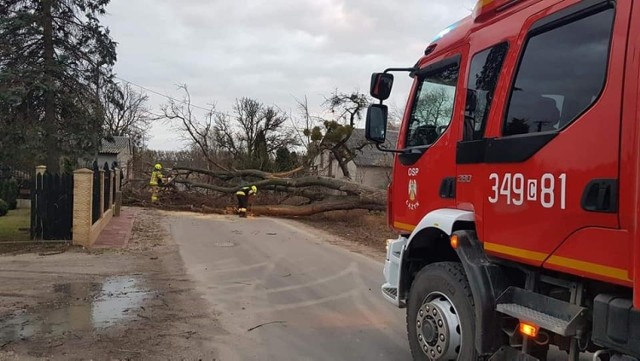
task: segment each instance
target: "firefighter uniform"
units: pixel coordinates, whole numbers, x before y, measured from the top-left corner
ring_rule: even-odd
[[[157,202],[158,200],[158,194],[159,186],[162,185],[163,177],[163,176],[161,172],[162,168],[161,164],[156,164],[154,167],[149,184],[150,184],[152,194],[151,198],[151,202]]]
[[[238,212],[239,216],[243,218],[247,216],[247,210],[249,197],[254,196],[257,192],[257,186],[247,186],[236,192],[236,194],[238,201]]]

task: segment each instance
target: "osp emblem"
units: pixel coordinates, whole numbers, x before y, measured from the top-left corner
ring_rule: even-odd
[[[418,208],[420,204],[417,198],[418,186],[417,181],[414,177],[418,176],[419,168],[410,168],[408,174],[410,178],[408,182],[408,200],[406,201],[406,205],[410,210],[414,210]]]
[[[417,181],[414,179],[410,179],[408,185],[409,198],[410,202],[414,202],[416,198],[417,194]]]

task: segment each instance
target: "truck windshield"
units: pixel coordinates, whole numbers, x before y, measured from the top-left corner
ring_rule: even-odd
[[[410,147],[427,146],[433,144],[448,127],[451,121],[452,116],[459,70],[459,63],[448,61],[447,65],[429,72],[420,78],[420,83],[417,90],[408,126],[408,131],[406,139],[406,147]]]

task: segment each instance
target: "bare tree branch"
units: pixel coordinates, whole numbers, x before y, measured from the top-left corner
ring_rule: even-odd
[[[214,147],[214,135],[213,118],[217,113],[214,105],[212,105],[211,110],[205,115],[204,120],[200,120],[194,116],[192,109],[190,94],[186,85],[180,85],[179,88],[183,90],[185,94],[183,101],[179,103],[171,99],[168,104],[162,107],[165,119],[180,121],[180,129],[185,132],[207,160],[209,164],[226,171],[230,170],[226,167],[222,166],[214,157],[215,150]]]
[[[305,169],[301,167],[285,172],[279,173],[270,173],[253,169],[226,171],[213,171],[189,167],[181,167],[174,167],[173,170],[178,171],[186,171],[189,173],[198,173],[225,180],[241,177],[252,177],[260,179],[286,178]]]
[[[136,91],[127,83],[125,84],[116,84],[102,94],[105,117],[104,127],[106,135],[117,136],[129,136],[138,147],[148,130],[153,119],[146,105],[148,99],[147,95]]]

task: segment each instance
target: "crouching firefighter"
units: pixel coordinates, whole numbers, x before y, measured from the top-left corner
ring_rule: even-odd
[[[151,188],[151,202],[158,202],[158,196],[159,186],[161,186],[163,182],[162,165],[158,163],[154,165],[154,170],[152,173],[151,178],[149,183]]]
[[[254,184],[253,186],[247,186],[236,192],[236,194],[238,201],[238,211],[239,217],[247,218],[247,209],[249,201],[249,197],[255,196],[257,193],[257,188]]]

